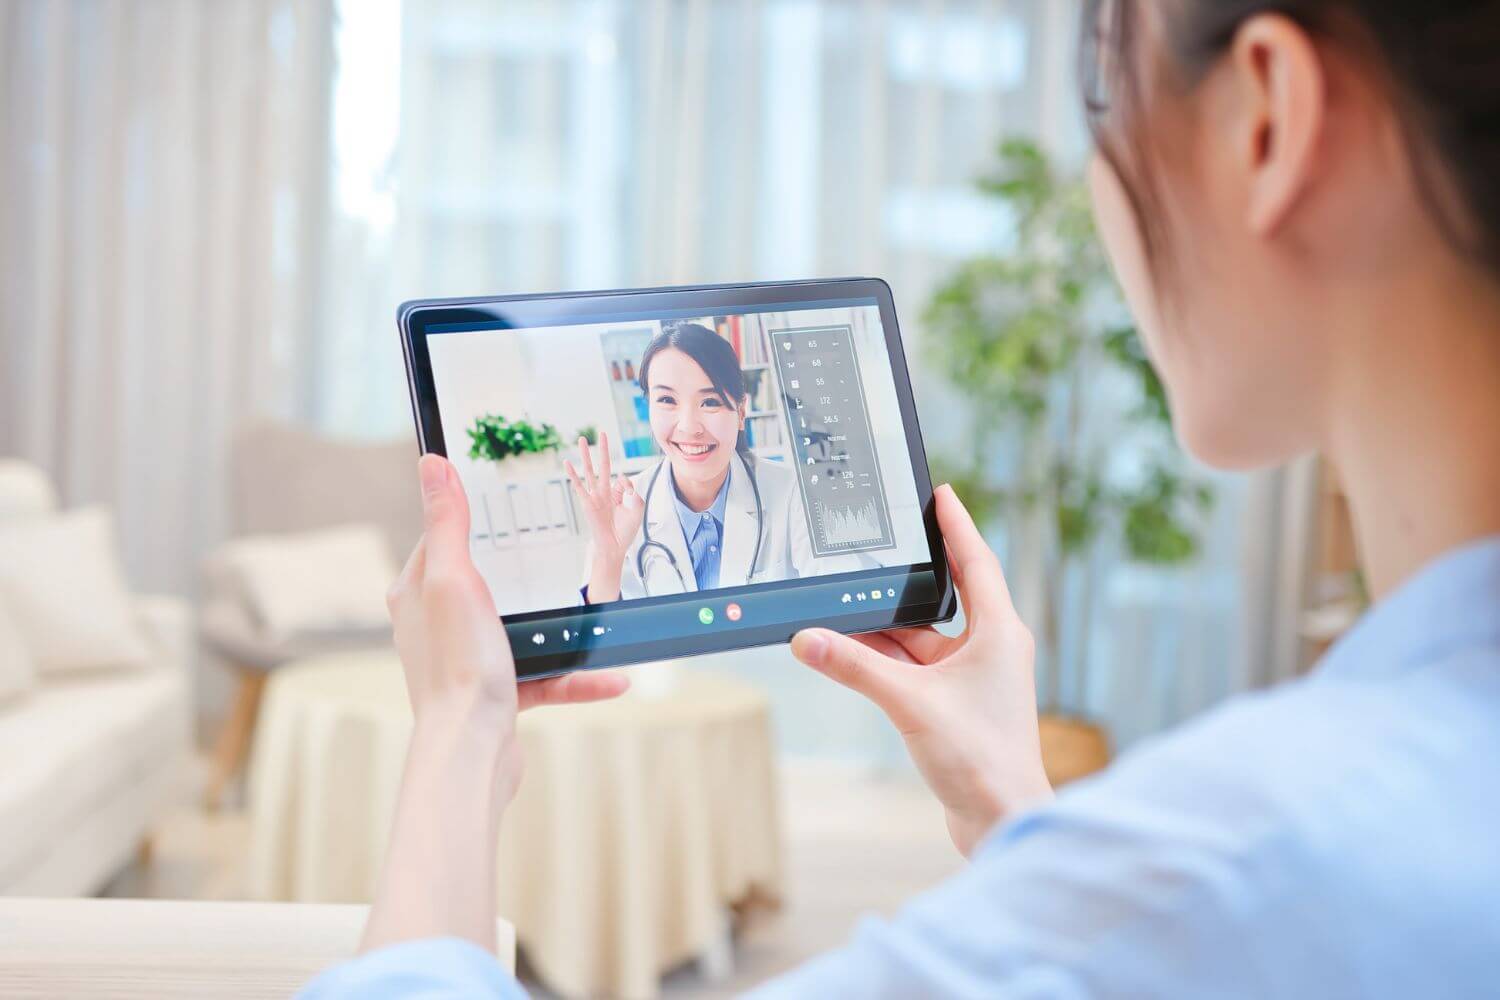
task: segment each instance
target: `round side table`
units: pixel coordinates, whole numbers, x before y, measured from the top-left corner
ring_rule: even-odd
[[[655,997],[661,973],[691,959],[721,962],[732,909],[778,903],[781,886],[778,802],[767,700],[753,688],[728,679],[689,674],[669,691],[588,705],[536,709],[522,715],[519,730],[526,757],[526,778],[503,820],[498,848],[499,912],[515,925],[519,945],[546,986],[565,996]],[[282,667],[270,677],[258,726],[250,773],[251,891],[258,899],[311,902],[366,902],[373,898],[399,785],[411,720],[400,664],[389,651],[328,656]]]

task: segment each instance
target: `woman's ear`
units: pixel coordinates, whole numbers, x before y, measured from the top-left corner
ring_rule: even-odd
[[[1240,100],[1241,118],[1234,135],[1235,155],[1242,165],[1247,180],[1246,223],[1255,235],[1272,235],[1314,183],[1318,151],[1326,124],[1327,80],[1321,54],[1308,32],[1293,20],[1280,14],[1262,14],[1247,19],[1235,33],[1230,62]]]

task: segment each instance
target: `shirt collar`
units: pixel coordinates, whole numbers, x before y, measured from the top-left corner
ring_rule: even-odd
[[[734,474],[733,467],[735,463],[731,462],[723,483],[712,504],[706,512],[698,512],[691,509],[682,499],[675,482],[675,478],[669,465],[669,475],[672,487],[671,494],[685,537],[691,541],[702,523],[702,513],[707,513],[713,516],[717,528],[723,527],[730,483]]]
[[[1370,609],[1330,650],[1317,673],[1377,675],[1422,665],[1469,646],[1500,642],[1500,534],[1466,544],[1433,560]]]

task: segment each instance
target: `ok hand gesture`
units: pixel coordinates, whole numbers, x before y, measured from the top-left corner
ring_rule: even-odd
[[[645,512],[645,501],[636,493],[630,480],[623,476],[614,482],[607,434],[600,432],[600,472],[596,475],[589,445],[585,438],[579,437],[578,446],[583,472],[581,476],[570,460],[565,462],[565,469],[584,509],[592,533],[594,556],[588,589],[588,601],[592,604],[619,599],[620,581],[626,554],[642,526]]]

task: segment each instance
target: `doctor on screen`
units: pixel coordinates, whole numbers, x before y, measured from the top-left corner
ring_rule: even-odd
[[[607,435],[601,434],[597,467],[586,441],[579,439],[581,469],[568,462],[566,468],[592,529],[581,595],[588,604],[766,582],[858,568],[860,562],[845,557],[823,558],[816,569],[804,509],[794,471],[777,462],[759,460],[751,453],[744,434],[747,395],[739,360],[730,343],[702,325],[668,325],[646,348],[639,366],[639,383],[647,398],[653,439],[665,458],[631,477],[612,478]]]

